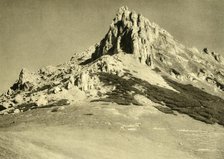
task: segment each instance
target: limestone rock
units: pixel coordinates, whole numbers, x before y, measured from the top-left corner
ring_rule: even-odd
[[[14,102],[9,101],[1,103],[2,106],[6,108],[10,108],[14,106],[16,104],[12,103]]]
[[[56,88],[52,88],[54,89],[52,90],[54,94],[56,94],[61,91],[61,88],[57,87],[54,87]]]
[[[18,80],[11,88],[13,91],[20,90],[31,90],[36,83],[37,75],[36,77],[35,73],[33,73],[24,68],[23,68],[20,73],[19,75],[19,79]]]
[[[23,97],[23,96],[19,94],[15,96],[14,100],[16,104],[20,104],[24,102]]]
[[[85,71],[87,72],[82,72],[79,77],[78,80],[78,84],[79,88],[83,91],[87,91],[87,90],[91,89],[91,85],[90,81],[91,83],[90,79],[91,79],[89,75],[89,72]]]
[[[14,114],[16,114],[20,113],[20,110],[19,109],[15,109],[14,112]]]
[[[137,14],[133,11],[129,11],[127,7],[121,7],[118,12],[114,20],[110,26],[109,31],[105,37],[96,48],[96,50],[93,54],[93,57],[99,57],[106,54],[115,54],[120,52],[124,52],[134,54],[139,61],[144,64],[151,66],[153,66],[154,47],[153,42],[158,38],[161,33],[164,37],[168,37],[172,39],[172,36],[168,32],[163,29],[152,23],[143,16],[141,14]]]
[[[42,106],[50,104],[60,105],[67,104],[66,101],[73,103],[90,98],[97,99],[101,97],[105,97],[112,92],[113,93],[119,85],[113,85],[119,78],[128,79],[131,75],[138,76],[144,80],[149,79],[157,85],[157,78],[166,86],[166,82],[155,76],[173,78],[177,81],[187,83],[201,83],[202,85],[215,87],[216,91],[224,91],[224,68],[223,59],[221,55],[215,52],[211,52],[206,48],[201,52],[194,48],[187,48],[176,40],[171,34],[155,23],[150,21],[141,14],[135,12],[128,9],[125,5],[119,9],[115,17],[110,25],[109,29],[104,38],[99,42],[82,52],[75,52],[69,61],[63,63],[56,66],[47,66],[40,69],[36,72],[31,72],[26,69],[22,69],[18,79],[8,91],[0,96],[0,105],[7,109],[0,113],[2,114],[20,112],[23,110],[19,106],[23,105],[28,107],[33,106]],[[108,76],[113,77],[112,82],[105,85]],[[150,76],[152,72],[157,74],[152,77]]]
[[[48,104],[48,100],[43,96],[40,96],[38,100],[35,102],[37,106],[44,106]]]
[[[204,53],[211,56],[212,58],[213,56],[213,59],[217,62],[221,63],[222,62],[221,58],[222,59],[221,55],[215,52],[211,52],[207,49],[209,48],[204,48],[203,50],[203,54]]]
[[[75,85],[70,82],[69,81],[66,85],[66,89],[68,89],[68,90],[72,88],[72,87]]]

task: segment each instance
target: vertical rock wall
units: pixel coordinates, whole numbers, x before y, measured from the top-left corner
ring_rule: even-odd
[[[117,15],[113,20],[111,24],[108,32],[103,40],[96,46],[96,50],[94,54],[93,53],[93,58],[97,58],[103,55],[108,54],[115,54],[121,52],[132,54],[143,64],[146,64],[153,67],[153,60],[154,46],[153,44],[156,39],[158,39],[160,34],[164,35],[172,39],[172,37],[164,30],[160,28],[156,24],[152,23],[147,19],[140,14],[133,11],[129,11],[127,7],[121,7],[118,11]]]

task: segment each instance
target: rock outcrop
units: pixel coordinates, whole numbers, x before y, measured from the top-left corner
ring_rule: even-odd
[[[5,108],[1,114],[13,113],[17,113],[31,109],[63,103],[73,103],[80,99],[91,98],[98,98],[114,94],[110,92],[116,91],[119,86],[105,85],[106,79],[99,76],[99,74],[107,74],[114,75],[121,78],[128,78],[131,76],[143,76],[140,78],[147,80],[150,76],[142,74],[142,69],[146,69],[145,74],[152,72],[159,74],[158,76],[165,76],[176,80],[182,82],[194,84],[201,83],[217,88],[218,91],[224,91],[224,69],[223,58],[217,53],[205,49],[200,52],[195,48],[187,48],[183,45],[175,40],[168,32],[156,24],[150,21],[142,15],[130,10],[126,7],[121,7],[118,11],[110,26],[109,30],[103,39],[95,45],[80,53],[76,52],[69,61],[57,66],[48,66],[40,69],[36,72],[31,72],[26,69],[22,69],[20,73],[19,78],[7,92],[1,95],[0,100],[0,109]],[[130,96],[130,92],[123,94],[121,98],[127,98],[131,99],[135,102]],[[131,56],[134,60],[126,61],[127,56]],[[151,81],[157,81],[150,78]],[[123,93],[119,91],[115,93]]]
[[[10,88],[15,91],[19,89],[20,90],[31,90],[36,84],[36,75],[33,73],[24,68],[23,68],[20,73],[19,76],[19,77],[18,81]]]
[[[103,55],[109,54],[110,55],[115,54],[120,52],[124,52],[129,54],[133,54],[141,63],[146,64],[153,67],[153,58],[155,50],[155,41],[161,36],[165,38],[169,39],[169,41],[173,41],[172,36],[166,31],[154,23],[152,23],[142,15],[137,13],[133,11],[132,12],[126,7],[121,7],[118,12],[116,16],[110,26],[110,28],[104,39],[100,43],[100,44],[96,46],[96,49],[92,56],[94,59],[98,58]]]

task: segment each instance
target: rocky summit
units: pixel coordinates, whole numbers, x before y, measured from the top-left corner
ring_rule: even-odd
[[[219,54],[206,48],[200,51],[195,48],[187,48],[179,42],[169,33],[158,25],[150,21],[142,15],[130,10],[126,7],[121,7],[109,27],[108,31],[103,39],[83,52],[74,54],[68,62],[55,66],[48,66],[41,68],[35,72],[31,72],[26,69],[22,69],[16,82],[10,87],[8,91],[2,94],[0,98],[0,107],[2,115],[14,113],[19,113],[33,109],[73,104],[84,101],[95,102],[111,102],[123,105],[135,105],[140,106],[152,102],[163,105],[156,108],[165,113],[173,113],[177,112],[189,115],[193,118],[211,124],[216,123],[224,125],[224,58]]]

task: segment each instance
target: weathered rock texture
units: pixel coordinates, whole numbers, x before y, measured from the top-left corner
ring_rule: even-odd
[[[112,55],[120,52],[124,52],[129,54],[133,54],[141,63],[146,64],[153,67],[153,55],[155,51],[154,48],[155,41],[158,40],[160,34],[166,38],[170,38],[171,41],[172,39],[170,34],[155,24],[150,22],[148,19],[144,18],[141,14],[136,14],[138,13],[134,12],[129,11],[127,7],[121,7],[118,12],[112,23],[108,32],[105,37],[100,43],[100,44],[96,46],[96,50],[93,54],[92,57],[95,59],[107,54]]]
[[[142,15],[130,10],[126,7],[121,7],[118,11],[110,26],[109,30],[105,36],[100,42],[81,53],[75,53],[69,61],[63,64],[54,67],[48,66],[40,69],[36,72],[30,72],[26,69],[22,69],[19,78],[7,92],[1,95],[0,100],[0,105],[2,110],[2,114],[12,113],[16,113],[27,110],[45,106],[58,105],[73,103],[86,98],[92,98],[96,99],[102,97],[107,96],[109,92],[117,91],[117,86],[105,85],[101,78],[99,78],[99,73],[106,73],[115,75],[122,78],[127,78],[132,75],[155,84],[172,90],[173,89],[162,80],[162,75],[182,82],[189,83],[204,87],[208,85],[214,88],[215,92],[220,92],[224,91],[224,67],[223,58],[217,53],[211,52],[206,48],[200,52],[195,48],[187,48],[178,42],[165,30],[160,27],[155,23],[151,22]],[[127,94],[123,97],[125,98],[130,95]]]

